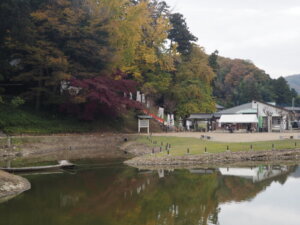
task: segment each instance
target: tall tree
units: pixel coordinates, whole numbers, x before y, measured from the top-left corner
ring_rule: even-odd
[[[218,54],[219,54],[218,50],[216,50],[209,56],[208,60],[209,66],[213,69],[214,73],[218,73],[217,72],[219,69],[218,58]]]
[[[214,73],[208,64],[208,57],[200,47],[193,45],[191,52],[188,56],[183,57],[183,62],[178,66],[178,70],[176,74],[174,88],[171,90],[177,102],[177,114],[183,117],[188,115],[192,113],[204,113],[213,112],[215,109],[215,103],[212,97],[212,92],[211,83],[214,77]]]
[[[181,54],[185,55],[190,53],[192,49],[192,43],[198,40],[198,38],[196,37],[190,32],[184,17],[181,13],[175,13],[170,15],[170,22],[172,26],[172,29],[170,29],[169,34],[169,38],[171,41],[171,45],[175,42],[178,44],[177,49]]]
[[[292,103],[292,99],[293,97],[297,97],[297,94],[293,91],[292,91],[287,82],[283,77],[279,77],[279,78],[274,80],[273,83],[273,88],[275,95],[275,100],[277,104],[286,105],[291,105]]]

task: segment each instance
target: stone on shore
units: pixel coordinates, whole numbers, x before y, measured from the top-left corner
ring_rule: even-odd
[[[28,180],[22,177],[16,175],[10,174],[6,172],[0,170],[0,202],[7,199],[11,197],[19,194],[31,188],[31,186]]]

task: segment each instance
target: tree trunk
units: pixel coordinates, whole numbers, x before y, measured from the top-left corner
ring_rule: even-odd
[[[41,98],[41,92],[42,82],[41,78],[42,74],[42,70],[39,75],[38,84],[38,88],[36,94],[35,110],[38,111],[40,110]]]

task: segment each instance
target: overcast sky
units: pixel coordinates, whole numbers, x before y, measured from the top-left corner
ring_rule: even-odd
[[[264,70],[274,78],[281,76],[296,74],[300,74],[300,0],[164,0],[170,5],[173,12],[179,12],[185,16],[189,27],[192,33],[199,38],[198,44],[205,47],[207,53],[210,53],[217,49],[221,55],[226,57],[248,59],[254,62],[260,68]]]

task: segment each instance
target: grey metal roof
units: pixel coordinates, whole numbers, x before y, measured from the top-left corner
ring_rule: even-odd
[[[300,107],[283,107],[286,109],[290,111],[300,111]]]
[[[141,119],[152,119],[152,117],[147,115],[138,115],[138,118]]]
[[[253,101],[255,104],[256,102],[258,103],[266,105],[272,107],[289,112],[289,110],[285,108],[280,107],[278,106],[263,102],[255,100],[252,101],[252,102],[248,103],[247,103],[237,106],[227,109],[223,110],[218,112],[218,114],[241,114],[239,113],[246,114],[253,114],[257,113],[257,109],[252,108],[252,103]]]
[[[245,111],[249,109],[252,109],[252,102],[248,103],[247,103],[237,106],[227,109],[219,111],[218,114],[235,114],[241,111],[242,111],[246,110]]]
[[[216,104],[216,108],[219,109],[224,109],[224,107],[218,104]]]
[[[214,114],[204,114],[200,113],[198,114],[191,114],[189,118],[187,119],[196,119],[201,120],[202,119],[203,120],[208,119],[212,119],[213,115]]]

